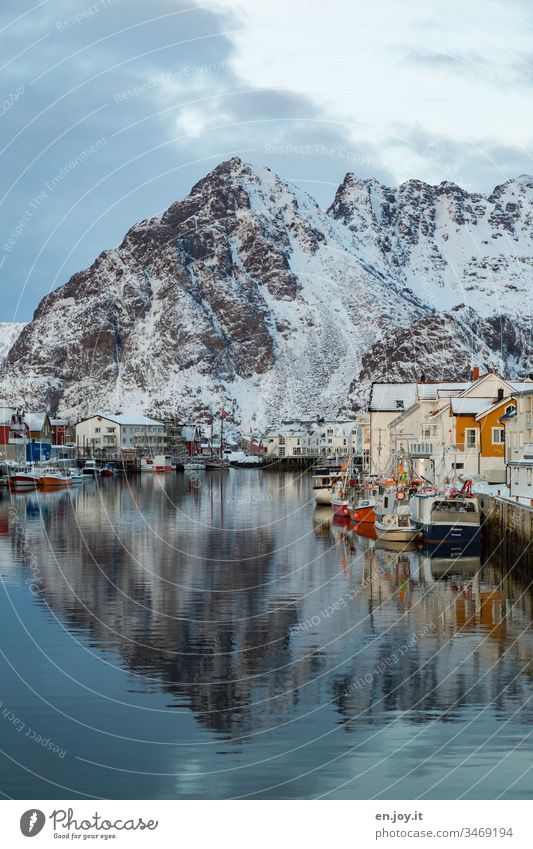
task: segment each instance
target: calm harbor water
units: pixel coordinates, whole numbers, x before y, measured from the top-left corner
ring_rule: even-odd
[[[450,573],[448,563],[413,552],[388,552],[332,523],[329,510],[312,506],[309,475],[233,469],[229,471],[91,481],[74,491],[0,496],[0,791],[13,798],[495,798],[530,798],[533,787],[533,679],[532,591],[527,574],[497,558],[457,560]]]

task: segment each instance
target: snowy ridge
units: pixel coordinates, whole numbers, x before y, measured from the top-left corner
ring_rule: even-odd
[[[0,387],[0,393],[15,401],[72,414],[101,408],[188,419],[207,417],[210,409],[233,404],[234,420],[246,427],[286,418],[342,415],[365,402],[370,380],[402,378],[463,379],[474,364],[518,376],[531,370],[530,302],[533,255],[533,178],[521,177],[496,188],[490,196],[470,195],[449,182],[436,187],[412,180],[395,189],[347,174],[329,210],[321,210],[312,198],[266,169],[255,168],[235,158],[218,166],[162,215],[133,226],[117,249],[103,252],[91,266],[45,297],[9,352]]]
[[[11,348],[20,334],[25,325],[24,323],[0,322],[0,368],[1,368],[8,353]]]

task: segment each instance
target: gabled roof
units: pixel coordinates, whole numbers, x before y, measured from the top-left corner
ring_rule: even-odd
[[[418,384],[417,388],[418,392],[418,398],[421,400],[436,400],[437,398],[450,397],[458,395],[470,386],[470,382],[443,382],[441,383],[428,383]]]
[[[417,383],[372,383],[369,406],[369,410],[373,412],[395,412],[400,413],[415,403],[417,398]]]
[[[476,380],[470,383],[465,390],[461,393],[461,397],[465,396],[474,388],[479,386],[489,379],[496,379],[500,381],[508,390],[509,394],[513,391],[513,385],[499,375],[492,372],[490,372],[483,375]]]
[[[142,415],[137,415],[119,414],[117,415],[105,413],[99,413],[96,415],[99,415],[122,426],[148,426],[152,425],[157,426],[161,426],[162,423]]]
[[[483,410],[475,416],[477,421],[489,414],[497,410],[501,407],[509,406],[513,400],[510,396],[506,397],[494,403],[489,407]]]
[[[523,382],[514,382],[511,384],[513,388],[514,394],[533,393],[533,381],[525,381]]]
[[[33,413],[26,413],[25,418],[28,425],[30,431],[42,431],[47,417],[47,412],[35,412]]]
[[[476,416],[484,411],[488,410],[493,404],[493,398],[465,397],[456,397],[451,399],[451,410],[454,415],[472,415]]]

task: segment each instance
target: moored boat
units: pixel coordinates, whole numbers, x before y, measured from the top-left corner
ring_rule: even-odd
[[[207,469],[205,463],[201,460],[193,460],[191,459],[183,464],[183,469],[187,471],[194,470],[198,470],[198,471]]]
[[[426,549],[441,552],[455,556],[479,554],[481,546],[481,513],[479,500],[472,495],[471,482],[468,481],[459,492],[455,489],[440,494],[434,489],[419,490],[411,496],[410,505],[411,518],[418,531],[422,543]]]
[[[385,544],[390,543],[411,543],[416,541],[418,537],[418,529],[411,520],[410,515],[409,503],[406,498],[406,492],[403,487],[393,482],[388,482],[380,487],[380,493],[377,499],[375,510],[376,518],[374,524],[375,531],[379,540]]]
[[[154,461],[155,471],[159,473],[169,473],[173,471],[172,459],[170,455],[165,455],[161,454],[155,456]]]
[[[41,471],[35,468],[30,467],[25,470],[20,470],[10,475],[9,480],[10,489],[14,491],[29,491],[36,490],[39,486]]]
[[[114,473],[114,469],[110,466],[109,465],[105,465],[99,470],[100,472],[100,477],[104,478],[108,477],[112,477]]]
[[[341,466],[328,466],[318,467],[314,470],[312,482],[313,494],[316,504],[323,505],[331,505],[332,492],[335,484],[341,477]]]
[[[151,472],[155,472],[156,469],[153,457],[141,457],[140,470],[142,473]]]
[[[42,471],[39,478],[39,488],[48,489],[63,487],[67,487],[71,485],[71,480],[69,470],[63,470],[51,468]]]
[[[90,459],[86,460],[81,473],[85,476],[99,477],[99,470],[96,464],[95,460]]]

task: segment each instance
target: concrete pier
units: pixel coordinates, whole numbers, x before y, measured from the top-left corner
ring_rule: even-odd
[[[507,499],[489,495],[480,496],[485,546],[487,554],[499,547],[505,552],[505,559],[508,564],[519,563],[533,565],[533,508]]]

